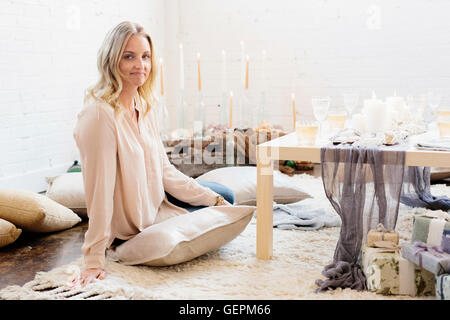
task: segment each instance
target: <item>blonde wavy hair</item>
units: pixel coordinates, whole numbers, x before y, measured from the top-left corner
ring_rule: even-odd
[[[115,117],[119,116],[126,109],[118,100],[120,94],[123,88],[123,83],[121,79],[121,74],[119,70],[119,63],[126,45],[129,39],[133,35],[141,35],[146,37],[149,42],[151,53],[151,70],[147,80],[143,85],[138,88],[139,97],[146,102],[147,107],[144,111],[144,118],[158,99],[154,94],[154,87],[157,74],[156,60],[156,56],[151,38],[141,25],[128,21],[124,21],[119,24],[108,32],[97,54],[97,65],[100,75],[100,77],[96,84],[88,88],[85,93],[84,102],[91,98],[104,100],[113,108]]]

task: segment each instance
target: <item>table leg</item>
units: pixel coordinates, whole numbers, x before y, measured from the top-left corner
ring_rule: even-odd
[[[258,259],[267,260],[271,259],[273,246],[273,164],[272,166],[273,161],[259,156],[259,152],[257,152],[257,229],[257,241],[256,245],[257,257]]]

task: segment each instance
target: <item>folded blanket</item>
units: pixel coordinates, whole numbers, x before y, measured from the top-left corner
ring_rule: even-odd
[[[273,201],[273,226],[282,229],[312,230],[316,230],[323,227],[333,227],[341,225],[341,220],[339,216],[330,212],[323,208],[317,208],[317,206],[309,205],[308,202],[309,198],[298,202],[287,204],[278,204]]]

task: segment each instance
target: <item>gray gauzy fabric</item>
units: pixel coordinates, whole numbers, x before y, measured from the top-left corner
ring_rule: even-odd
[[[388,229],[394,229],[396,225],[404,172],[405,151],[393,149],[385,152],[383,147],[370,148],[366,147],[338,146],[331,146],[321,148],[321,162],[322,176],[325,193],[334,208],[341,218],[342,222],[339,239],[334,252],[333,262],[325,267],[322,273],[326,278],[325,280],[317,280],[318,291],[337,288],[349,288],[357,290],[366,290],[366,280],[360,266],[361,245],[365,241],[368,231],[381,223]]]
[[[401,198],[401,202],[406,205],[413,207],[421,207],[433,210],[437,210],[450,211],[450,199],[445,196],[433,196],[430,191],[430,167],[405,167],[405,171],[403,188],[403,192]]]
[[[323,208],[319,208],[308,205],[308,199],[297,202],[288,204],[278,204],[273,201],[273,226],[279,229],[313,230],[317,230],[323,227],[334,227],[342,225],[340,217],[335,214],[328,212]]]

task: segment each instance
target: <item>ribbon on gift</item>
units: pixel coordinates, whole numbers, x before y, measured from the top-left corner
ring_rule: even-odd
[[[417,240],[413,244],[416,248],[414,255],[418,255],[419,257],[419,266],[423,268],[422,261],[422,256],[423,252],[428,252],[438,258],[442,258],[444,252],[440,246],[430,246],[426,244],[421,241]]]
[[[416,296],[417,292],[415,278],[415,265],[411,262],[405,259],[399,254],[399,294],[403,294],[408,295],[413,297]]]
[[[379,252],[400,252],[401,250],[401,246],[394,243],[390,241],[375,241],[373,244],[375,248],[384,249],[386,250],[378,251]]]
[[[377,231],[382,233],[382,241],[384,241],[384,234],[387,233],[392,233],[396,232],[394,230],[386,229],[382,223],[379,223],[376,228],[376,232]]]

